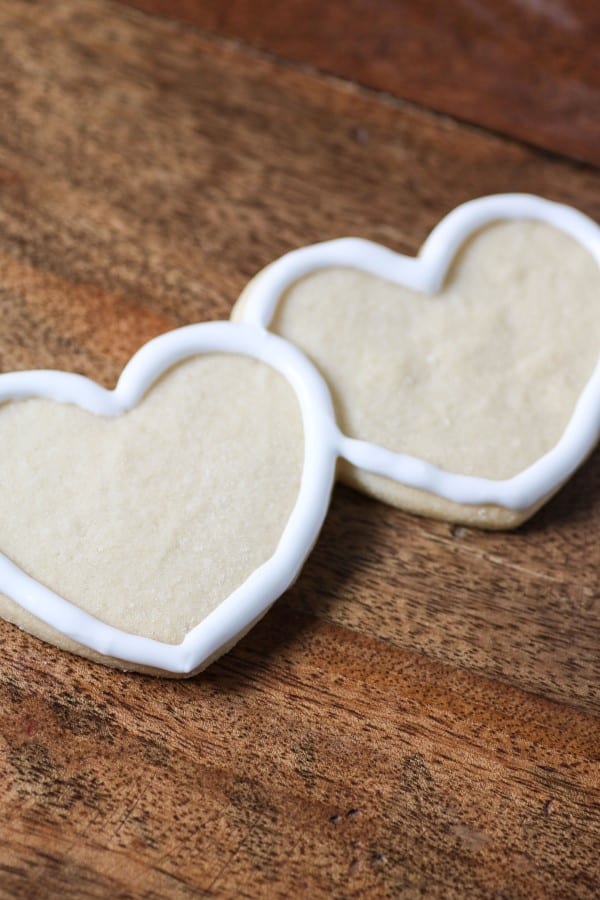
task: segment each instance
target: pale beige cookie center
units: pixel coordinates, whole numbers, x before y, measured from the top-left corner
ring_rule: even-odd
[[[43,584],[105,622],[129,632],[175,644],[273,555],[297,498],[302,471],[304,446],[301,414],[294,392],[285,379],[266,364],[241,356],[210,354],[181,364],[164,376],[133,411],[114,419],[95,416],[76,407],[39,399],[7,403],[0,407],[0,551]]]
[[[289,289],[280,302],[271,329],[300,346],[320,368],[332,391],[341,427],[348,435],[427,460],[449,471],[497,479],[507,478],[528,467],[559,441],[600,353],[600,278],[596,262],[577,242],[549,225],[527,221],[497,222],[481,230],[465,244],[448,274],[444,288],[435,296],[428,296],[352,269],[328,269],[305,276]]]

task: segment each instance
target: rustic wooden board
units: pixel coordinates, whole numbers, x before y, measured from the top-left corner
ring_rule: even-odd
[[[600,590],[600,455],[596,452],[570,485],[526,527],[513,534],[483,534],[405,515],[339,487],[324,532],[299,582],[239,646],[203,676],[180,683],[119,674],[60,653],[1,623],[0,897],[387,896],[593,898],[600,876],[597,848],[600,837]],[[224,41],[102,0],[26,3],[0,2],[0,369],[59,365],[112,384],[126,359],[143,341],[173,325],[226,316],[241,287],[259,267],[292,246],[352,232],[413,253],[439,216],[466,198],[499,190],[529,190],[574,204],[599,218],[598,178],[595,172],[348,84],[301,72]]]
[[[452,115],[460,120],[476,123],[541,147],[600,165],[600,81],[596,50],[600,36],[600,6],[587,0],[516,3],[512,0],[455,0],[451,4],[435,0],[354,0],[324,3],[319,0],[289,0],[283,4],[264,0],[219,0],[126,0],[140,9],[185,20],[215,33],[235,38],[294,62],[310,66]]]

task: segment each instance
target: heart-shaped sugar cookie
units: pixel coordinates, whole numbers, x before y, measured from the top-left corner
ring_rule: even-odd
[[[295,578],[318,533],[327,508],[335,462],[334,448],[320,436],[333,419],[328,392],[315,370],[296,349],[278,338],[244,325],[214,323],[181,329],[153,340],[132,359],[112,393],[79,376],[53,372],[16,373],[0,376],[0,438],[3,449],[0,484],[0,615],[62,647],[121,667],[181,674],[197,671],[234,643],[259,618]]]
[[[596,442],[600,425],[600,229],[577,211],[530,196],[506,195],[473,201],[454,211],[434,230],[417,258],[404,257],[363,240],[343,239],[292,252],[260,273],[241,295],[233,318],[267,327],[300,347],[318,367],[332,391],[339,426],[348,439],[341,453],[347,460],[341,477],[382,499],[416,512],[487,527],[510,527],[519,524],[546,500],[584,459]]]

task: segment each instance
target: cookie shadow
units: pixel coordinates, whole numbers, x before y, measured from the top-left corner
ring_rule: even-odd
[[[240,691],[262,679],[283,678],[306,652],[322,622],[374,635],[399,636],[396,628],[401,627],[400,646],[438,658],[440,651],[432,637],[443,631],[445,647],[441,657],[455,661],[464,650],[460,627],[472,628],[473,604],[482,618],[493,614],[496,570],[494,559],[514,558],[514,542],[544,545],[549,532],[560,539],[560,532],[593,528],[600,505],[600,452],[596,451],[554,499],[519,529],[511,532],[487,532],[404,513],[340,484],[336,485],[329,513],[317,542],[297,581],[238,645],[200,677],[209,678],[220,691]],[[501,636],[492,621],[482,626],[485,640],[474,642],[486,659],[489,652],[479,647],[500,640]],[[426,631],[419,609],[421,602],[430,605]],[[464,580],[477,581],[477,593],[462,590]],[[421,601],[417,603],[414,587],[416,579],[422,587]],[[456,635],[446,634],[449,619],[455,624]],[[482,562],[474,574],[472,565],[478,558]],[[491,656],[484,668],[492,665]]]
[[[348,604],[348,596],[356,593],[355,583],[359,572],[374,564],[374,557],[383,552],[380,538],[390,516],[404,519],[405,515],[368,498],[346,486],[336,485],[329,512],[317,541],[296,582],[274,605],[262,620],[225,656],[212,665],[207,672],[222,677],[230,688],[241,687],[256,676],[262,675],[272,666],[285,667],[299,647],[308,641],[319,620],[336,621],[336,608]]]
[[[535,534],[550,528],[559,528],[589,522],[591,526],[600,508],[600,450],[596,449],[584,464],[548,503],[518,529],[516,533],[526,536]]]

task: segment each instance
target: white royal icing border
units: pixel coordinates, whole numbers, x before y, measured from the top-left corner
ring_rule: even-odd
[[[240,323],[218,322],[187,326],[154,339],[139,350],[125,368],[114,391],[108,390],[83,376],[57,371],[34,371],[0,374],[0,403],[40,396],[59,402],[71,403],[100,416],[119,416],[135,406],[163,373],[179,362],[202,353],[220,352],[245,355],[262,361],[280,372],[292,386],[300,406],[304,430],[304,463],[299,496],[274,554],[176,646],[123,631],[103,622],[51,591],[0,554],[0,591],[60,633],[102,655],[130,663],[179,674],[192,673],[244,633],[295,580],[318,535],[327,512],[338,455],[361,468],[460,503],[473,504],[492,503],[514,509],[528,508],[560,485],[588,455],[600,435],[600,361],[582,393],[567,428],[555,447],[530,467],[511,479],[498,481],[448,473],[424,461],[345,436],[337,429],[330,393],[322,377],[304,355],[289,342],[267,331],[281,295],[295,280],[315,270],[335,266],[352,267],[429,294],[437,292],[457,250],[472,232],[494,220],[524,218],[548,222],[578,240],[600,264],[600,229],[593,221],[571,208],[526,195],[502,195],[474,200],[452,211],[431,233],[417,258],[406,257],[364,239],[348,238],[307,247],[290,253],[273,263],[245,291]]]
[[[343,238],[305,247],[288,253],[267,267],[245,289],[238,320],[268,329],[282,295],[296,280],[317,270],[333,267],[351,267],[427,294],[433,294],[441,288],[447,271],[460,247],[471,234],[490,222],[508,219],[525,219],[545,222],[570,235],[589,251],[600,266],[600,229],[594,221],[573,208],[527,194],[504,194],[475,199],[454,209],[434,228],[416,257],[407,257],[372,242],[358,238]],[[499,480],[454,474],[417,458],[387,450],[374,444],[339,435],[339,454],[355,466],[411,487],[421,489],[458,503],[479,505],[492,504],[515,510],[530,508],[558,488],[585,459],[600,437],[600,359],[581,394],[569,422],[558,443],[532,465],[509,479]]]
[[[125,632],[103,622],[46,588],[0,553],[0,591],[53,628],[77,642],[107,657],[183,675],[195,670],[246,631],[294,581],[319,532],[327,511],[335,473],[337,433],[329,391],[321,376],[301,352],[281,338],[251,326],[226,321],[186,326],[151,340],[136,353],[125,368],[114,390],[108,390],[82,376],[56,371],[32,371],[0,374],[0,403],[36,396],[76,405],[99,416],[119,416],[135,406],[164,371],[192,356],[212,352],[239,354],[258,359],[280,372],[293,388],[300,407],[304,430],[304,465],[297,500],[273,556],[252,573],[247,580],[184,637],[178,646]]]

